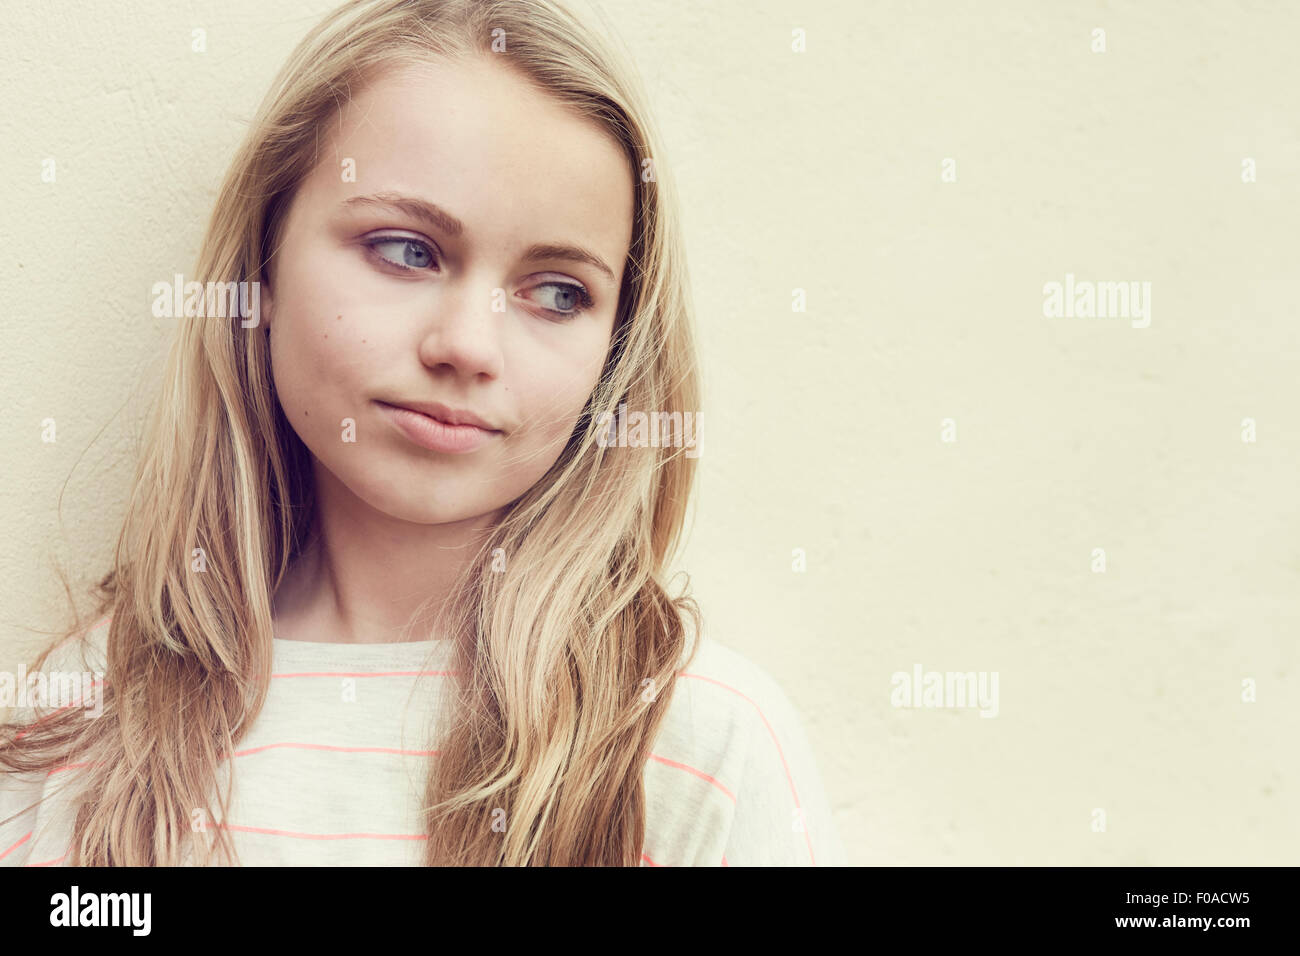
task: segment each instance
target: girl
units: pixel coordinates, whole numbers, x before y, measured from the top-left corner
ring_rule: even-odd
[[[0,863],[13,864],[831,865],[843,856],[800,719],[773,680],[738,654],[702,637],[694,600],[669,594],[662,579],[681,532],[698,452],[686,447],[678,421],[699,409],[687,276],[674,199],[641,92],[610,48],[551,0],[353,0],[330,14],[291,55],[232,163],[203,244],[195,282],[242,284],[237,314],[192,295],[171,355],[111,572],[100,583],[99,621],[40,657],[41,674],[86,674],[85,693],[71,702],[38,698],[17,709],[0,738]],[[624,408],[649,414],[652,440],[611,440],[610,415]]]

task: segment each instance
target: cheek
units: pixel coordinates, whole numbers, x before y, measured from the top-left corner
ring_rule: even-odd
[[[337,435],[344,417],[359,418],[363,411],[352,397],[361,391],[358,377],[362,364],[361,357],[371,344],[362,341],[366,334],[357,323],[349,321],[338,305],[316,291],[304,289],[300,294],[287,283],[284,288],[286,306],[282,310],[278,304],[271,327],[270,344],[272,369],[276,390],[287,418],[310,447],[309,435],[319,435],[324,428]]]
[[[530,425],[525,439],[531,447],[553,447],[558,451],[571,435],[577,420],[597,383],[604,359],[603,344],[598,339],[582,350],[584,358],[576,360],[552,356],[549,361],[534,361],[528,365],[528,374],[516,378],[511,390],[516,393],[520,408]]]
[[[330,236],[323,231],[318,237],[295,232],[286,239],[277,276],[279,282],[272,319],[273,354],[301,392],[322,396],[334,395],[336,400],[355,393],[365,367],[367,355],[384,346],[380,339],[385,325],[377,321],[379,309],[358,279],[353,251],[338,249]]]

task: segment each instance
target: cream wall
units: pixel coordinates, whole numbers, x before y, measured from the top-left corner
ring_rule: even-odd
[[[1300,572],[1297,202],[1300,198],[1300,72],[1292,49],[1300,8],[1288,3],[1235,4],[627,2],[601,4],[646,75],[682,194],[707,379],[702,480],[690,546],[683,557],[714,636],[770,670],[804,714],[852,861],[867,864],[1294,864],[1298,858],[1296,657]],[[191,269],[215,189],[245,122],[291,47],[332,2],[149,2],[8,8],[0,35],[3,349],[2,405],[9,435],[0,508],[0,667],[14,669],[64,612],[55,559],[83,586],[106,568],[123,510],[141,409],[173,324],[150,316],[151,283]],[[1045,317],[1043,286],[1071,273],[1077,280],[1150,282],[1150,321]],[[923,670],[998,672],[998,711],[891,707],[891,674]],[[207,52],[191,52],[193,28],[206,29]],[[57,442],[41,442],[43,419],[56,419]],[[1094,27],[1105,29],[1106,52],[1092,52]],[[791,51],[794,29],[806,30],[806,52]],[[44,159],[55,158],[56,182],[42,182]],[[941,181],[944,159],[954,159],[956,182]],[[793,311],[793,289],[805,290],[807,311]],[[1254,159],[1257,182],[1243,182],[1244,159]]]

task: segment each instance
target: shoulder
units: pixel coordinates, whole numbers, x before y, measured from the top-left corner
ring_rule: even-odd
[[[734,775],[755,734],[762,728],[767,714],[783,710],[784,695],[769,674],[743,654],[705,635],[700,635],[686,651],[675,675],[670,704],[660,729],[655,752],[708,770]]]
[[[25,669],[23,704],[15,708],[9,720],[19,723],[30,723],[66,706],[96,706],[107,670],[107,644],[111,616],[106,616],[66,637],[38,658],[35,664]]]
[[[706,768],[728,794],[733,804],[723,858],[725,865],[834,865],[843,863],[843,853],[824,788],[817,754],[807,733],[804,718],[784,687],[768,670],[734,648],[702,634],[693,658],[680,668],[663,734],[664,751],[686,754],[693,767]]]
[[[786,693],[769,672],[741,652],[706,635],[698,637],[698,647],[692,658],[678,671],[672,710],[677,718],[690,721],[697,730],[725,734],[730,738],[746,738],[770,726],[798,720],[798,716]]]
[[[674,709],[682,709],[677,720],[690,723],[695,734],[725,738],[729,745],[744,753],[743,772],[752,786],[757,771],[770,771],[765,785],[780,787],[780,780],[770,775],[786,776],[792,763],[808,764],[812,757],[802,715],[781,684],[770,672],[736,649],[707,636],[702,638],[695,658],[679,671]]]
[[[15,699],[16,705],[5,719],[17,739],[27,733],[27,728],[66,706],[84,706],[89,712],[86,716],[99,716],[102,698],[99,692],[106,670],[109,617],[105,617],[63,639],[7,683],[0,681],[3,697]],[[60,850],[68,844],[75,807],[60,797],[51,803],[47,800],[61,791],[47,789],[50,771],[18,771],[0,768],[0,866],[22,866],[33,860],[58,863]]]

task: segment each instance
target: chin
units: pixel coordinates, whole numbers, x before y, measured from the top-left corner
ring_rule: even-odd
[[[464,522],[494,511],[495,507],[484,504],[476,504],[458,499],[454,496],[442,495],[434,488],[424,495],[413,497],[408,491],[399,498],[386,500],[378,509],[394,518],[415,524],[436,525]]]

